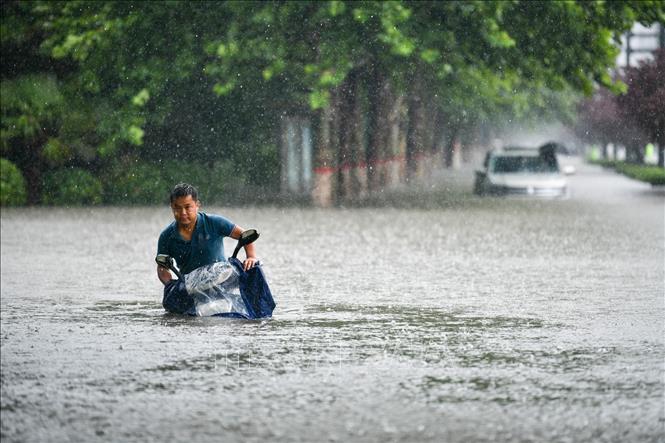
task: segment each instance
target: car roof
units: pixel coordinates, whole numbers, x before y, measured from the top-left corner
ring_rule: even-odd
[[[534,156],[536,157],[540,155],[539,150],[535,148],[513,147],[506,147],[490,151],[490,155],[495,156]]]

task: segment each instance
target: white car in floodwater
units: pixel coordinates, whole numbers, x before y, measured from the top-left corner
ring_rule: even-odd
[[[511,147],[490,151],[486,157],[482,169],[476,171],[474,187],[474,193],[481,195],[516,195],[546,197],[566,197],[568,193],[568,181],[560,169],[555,152],[547,149],[535,149]]]

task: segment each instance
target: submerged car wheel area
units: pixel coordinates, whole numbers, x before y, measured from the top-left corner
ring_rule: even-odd
[[[474,185],[474,193],[478,195],[516,195],[542,197],[566,197],[568,192],[568,185],[566,177],[561,172],[555,153],[548,149],[535,149],[511,147],[491,151],[486,155],[482,170],[477,170]]]

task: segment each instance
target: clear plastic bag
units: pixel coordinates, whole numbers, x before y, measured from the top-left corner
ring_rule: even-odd
[[[189,295],[193,297],[195,304],[196,316],[209,316],[227,313],[236,313],[244,316],[248,315],[247,309],[240,292],[239,273],[230,263],[225,261],[215,263],[195,269],[184,277],[186,290]]]

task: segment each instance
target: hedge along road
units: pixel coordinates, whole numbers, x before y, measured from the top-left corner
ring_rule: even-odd
[[[664,205],[662,195],[645,185],[591,166],[572,178],[573,196],[568,200],[548,201],[460,198],[438,208],[423,201],[404,209],[350,209],[212,208],[241,224],[263,232],[257,246],[278,305],[272,321],[264,323],[170,316],[162,311],[153,261],[157,236],[170,217],[169,208],[2,209],[1,303],[2,441],[158,441],[178,439],[196,441],[258,441],[279,439],[293,441],[599,441],[657,441],[663,437],[663,311]]]

